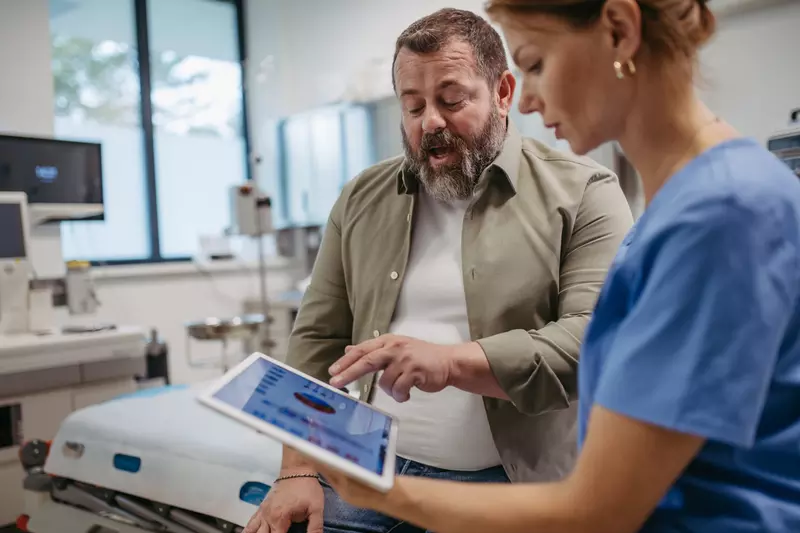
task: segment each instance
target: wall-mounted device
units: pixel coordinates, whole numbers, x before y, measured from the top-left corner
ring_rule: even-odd
[[[230,234],[258,237],[271,233],[273,229],[272,222],[271,201],[270,197],[262,193],[254,186],[249,183],[242,185],[237,185],[230,188],[231,226],[229,230]]]
[[[295,260],[300,274],[300,279],[310,276],[321,244],[323,227],[318,225],[310,225],[306,226],[292,226],[279,229],[276,233],[277,255]]]
[[[31,268],[28,257],[30,246],[27,199],[24,193],[0,193],[0,335],[27,332],[29,328],[29,282]]]
[[[101,144],[32,137],[0,135],[0,192],[21,192],[27,194],[32,224],[47,221],[57,221],[79,219],[102,219],[104,210],[101,153]]]
[[[788,165],[800,179],[800,109],[796,109],[791,112],[790,117],[789,128],[778,132],[769,139],[767,145],[769,150]]]

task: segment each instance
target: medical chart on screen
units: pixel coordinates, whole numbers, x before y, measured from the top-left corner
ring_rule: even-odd
[[[378,474],[382,474],[391,421],[388,417],[353,399],[333,392],[264,359],[259,358],[215,394],[216,398],[248,414],[287,431],[298,437],[322,447],[351,462]]]

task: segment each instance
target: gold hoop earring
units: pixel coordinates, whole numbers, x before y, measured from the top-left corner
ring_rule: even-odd
[[[621,80],[625,78],[624,73],[622,69],[622,65],[620,61],[615,61],[614,63],[614,67],[616,74],[617,78]]]
[[[628,68],[631,74],[631,75],[635,75],[637,71],[634,63],[633,60],[629,60],[627,63]]]

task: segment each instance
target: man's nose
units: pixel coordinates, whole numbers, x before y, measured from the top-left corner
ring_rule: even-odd
[[[433,106],[429,106],[425,109],[422,123],[423,133],[435,133],[445,128],[446,122],[438,110]]]

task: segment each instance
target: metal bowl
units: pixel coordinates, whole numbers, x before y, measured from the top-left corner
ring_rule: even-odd
[[[243,339],[251,338],[258,333],[260,328],[265,322],[264,315],[258,314],[249,314],[225,319],[212,317],[199,321],[187,323],[185,327],[188,335],[192,338],[199,340],[220,340]]]

